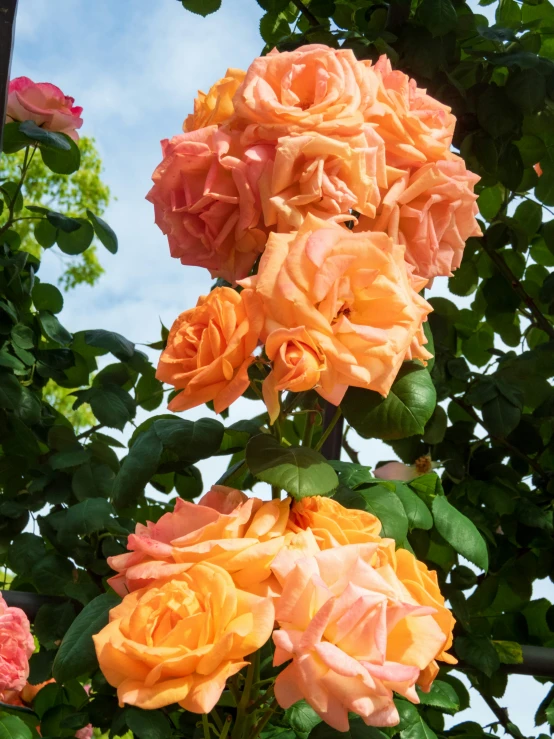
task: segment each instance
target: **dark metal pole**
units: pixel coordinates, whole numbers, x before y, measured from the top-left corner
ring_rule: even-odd
[[[344,423],[344,418],[342,415],[336,423],[329,436],[325,441],[321,449],[321,453],[326,459],[333,460],[340,460]],[[325,406],[323,428],[327,428],[334,416],[337,407],[327,402]]]
[[[18,0],[0,0],[0,152],[2,147],[4,125],[5,123],[7,99],[10,75],[10,70],[13,47],[16,13]]]

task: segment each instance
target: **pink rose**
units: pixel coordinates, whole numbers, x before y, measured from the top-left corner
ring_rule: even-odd
[[[414,686],[420,674],[430,665],[446,644],[446,636],[432,616],[436,609],[431,606],[419,604],[400,580],[385,558],[378,556],[379,542],[328,549],[313,556],[295,558],[290,552],[279,553],[271,567],[283,587],[281,596],[276,603],[276,620],[281,628],[272,633],[275,645],[274,666],[291,660],[290,664],[279,674],[275,683],[275,696],[280,706],[285,709],[304,698],[324,721],[339,731],[347,731],[349,727],[348,712],[357,713],[368,726],[392,726],[398,724],[399,716],[393,700],[393,691],[415,703],[420,702]]]
[[[361,218],[355,230],[386,231],[395,242],[406,245],[406,260],[418,277],[429,279],[439,276],[451,276],[452,272],[460,266],[466,241],[469,237],[482,235],[476,219],[478,213],[477,196],[473,191],[479,177],[466,169],[462,159],[454,155],[452,160],[426,164],[418,169],[405,172],[390,188],[384,196],[376,219]]]
[[[21,691],[25,686],[29,672],[29,658],[33,654],[35,646],[33,638],[30,632],[30,626],[28,618],[21,609],[7,605],[2,595],[0,593],[0,700],[6,691]]]
[[[31,120],[39,126],[50,131],[65,133],[77,142],[79,136],[76,130],[82,126],[83,121],[81,117],[82,107],[74,106],[74,98],[67,96],[57,87],[50,83],[35,83],[27,77],[19,77],[12,80],[9,85],[7,107],[7,122]]]
[[[245,149],[239,144],[239,133],[229,133],[214,125],[176,136],[170,140],[162,141],[163,160],[153,174],[154,185],[146,197],[154,205],[156,223],[168,237],[171,255],[186,265],[206,267],[215,276],[223,277],[231,283],[247,275],[266,242],[257,183],[272,152],[272,147],[261,145]]]

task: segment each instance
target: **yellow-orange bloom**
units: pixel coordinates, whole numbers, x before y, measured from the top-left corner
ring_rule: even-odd
[[[278,676],[275,685],[275,696],[282,707],[287,708],[302,699],[306,700],[324,721],[339,731],[347,731],[349,727],[348,712],[356,712],[369,726],[392,726],[398,724],[399,716],[393,700],[393,691],[416,703],[420,702],[415,687],[416,682],[445,646],[446,638],[433,615],[435,609],[413,597],[385,558],[378,556],[379,543],[351,544],[328,549],[313,556],[294,558],[287,552],[278,555],[273,564],[273,569],[282,586],[282,593],[276,604],[276,619],[280,627],[273,635],[275,646],[274,665],[292,660]]]
[[[231,288],[215,288],[206,296],[200,297],[196,307],[183,312],[176,320],[171,328],[165,349],[160,357],[156,377],[182,391],[169,404],[169,410],[182,411],[213,400],[215,411],[219,413],[244,393],[249,383],[248,368],[255,358],[252,353],[256,347],[263,323],[263,317],[257,297],[251,290],[243,290],[240,294]]]
[[[325,219],[342,220],[351,220],[350,209],[374,218],[381,196],[379,188],[386,187],[387,181],[384,143],[371,126],[366,125],[360,134],[347,138],[337,138],[309,132],[281,137],[277,144],[273,163],[266,167],[259,181],[265,226],[275,226],[278,231],[286,232],[298,229],[309,213]]]
[[[290,499],[264,502],[257,498],[248,498],[239,491],[222,486],[216,486],[196,504],[177,498],[174,511],[165,514],[155,523],[137,524],[135,532],[128,537],[128,553],[109,557],[108,564],[118,573],[108,581],[115,591],[121,595],[186,572],[193,564],[201,562],[216,564],[230,573],[238,587],[251,592],[267,594],[275,592],[276,584],[271,574],[270,566],[277,553],[286,545],[298,546],[294,535],[288,528]]]
[[[302,530],[311,529],[321,550],[337,547],[349,544],[359,544],[380,541],[381,523],[374,515],[365,511],[346,508],[332,498],[317,496],[313,496],[294,501],[290,513],[290,524],[293,531],[297,528]]]
[[[354,230],[386,231],[395,242],[406,245],[406,259],[416,276],[426,279],[431,279],[437,276],[451,276],[453,271],[460,266],[466,241],[469,237],[482,235],[476,219],[478,213],[477,196],[473,190],[480,177],[467,170],[462,159],[454,155],[452,160],[426,164],[419,168],[408,170],[397,179],[383,197],[376,218],[372,219],[362,216]]]
[[[361,132],[364,123],[362,111],[372,103],[376,85],[367,79],[363,69],[350,49],[333,49],[321,43],[301,47],[293,51],[280,53],[275,49],[265,56],[255,59],[248,69],[244,81],[237,91],[234,99],[235,111],[234,125],[246,126],[244,141],[269,140],[274,141],[295,131],[314,131],[327,135],[352,135]]]
[[[395,243],[384,233],[354,233],[335,223],[319,219],[309,215],[297,233],[270,235],[257,275],[242,281],[243,285],[254,288],[262,301],[265,314],[265,325],[260,338],[269,343],[271,334],[275,330],[304,328],[325,360],[316,389],[325,399],[336,405],[340,403],[349,385],[375,390],[383,395],[387,394],[408,352],[423,359],[431,357],[423,348],[422,323],[432,307],[416,292],[426,283],[420,280],[416,285],[408,274],[404,258],[404,247]]]
[[[219,700],[227,678],[237,673],[247,664],[245,657],[261,647],[270,636],[274,621],[274,609],[272,599],[257,596],[237,588],[228,572],[213,564],[198,563],[181,575],[158,585],[136,591],[126,596],[120,604],[110,612],[110,623],[93,637],[100,667],[108,682],[116,688],[120,705],[128,704],[150,710],[177,703],[187,710],[197,713],[209,713]]]
[[[188,115],[183,124],[183,131],[188,132],[212,125],[218,125],[228,120],[234,114],[233,96],[244,79],[245,71],[235,68],[228,68],[225,77],[214,83],[207,94],[199,91],[194,103],[194,113]]]
[[[375,125],[376,130],[385,142],[387,153],[387,164],[394,167],[412,166],[440,160],[449,159],[454,156],[450,151],[456,120],[450,108],[426,93],[424,89],[418,87],[416,81],[399,70],[393,70],[389,60],[384,54],[374,66],[369,60],[358,63],[365,68],[366,77],[373,83],[376,75],[379,81],[374,102],[365,109],[364,114],[365,120]]]

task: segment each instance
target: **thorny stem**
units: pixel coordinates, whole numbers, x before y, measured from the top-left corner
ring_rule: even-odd
[[[342,413],[340,406],[338,406],[329,424],[323,433],[317,444],[315,445],[314,450],[319,451],[331,433],[336,424],[341,417]]]
[[[519,729],[510,720],[507,709],[501,707],[493,697],[487,695],[483,692],[479,691],[482,697],[490,709],[495,715],[507,734],[511,736],[515,739],[519,739],[523,736]]]
[[[15,191],[9,202],[8,209],[8,219],[0,229],[0,235],[10,228],[14,221],[13,215],[14,217],[15,204],[23,186],[28,169],[31,163],[37,148],[37,143],[32,146],[28,146],[25,148],[25,152],[23,164],[21,168],[21,175]]]

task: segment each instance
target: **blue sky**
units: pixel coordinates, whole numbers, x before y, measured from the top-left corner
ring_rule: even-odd
[[[190,111],[198,88],[205,90],[231,66],[246,68],[263,46],[257,27],[262,12],[255,0],[223,0],[222,11],[205,19],[186,12],[173,0],[20,0],[11,77],[26,75],[37,81],[52,81],[84,107],[82,135],[94,136],[105,166],[104,177],[115,199],[105,216],[119,236],[120,250],[115,257],[102,250],[101,256],[106,273],[95,288],[81,287],[66,296],[63,323],[72,331],[99,327],[116,331],[141,344],[159,339],[159,319],[168,327],[179,313],[195,304],[198,296],[209,290],[211,280],[204,270],[184,266],[169,257],[166,240],[154,225],[152,206],[143,199],[149,188],[151,174],[160,159],[159,140],[180,133],[184,117]],[[502,704],[509,707],[511,718],[527,734],[534,734],[533,713],[546,690],[531,677],[512,676]],[[390,448],[377,442],[364,442],[353,437],[350,441],[361,450],[362,461],[373,466],[379,459],[392,459]],[[472,709],[458,715],[457,720],[474,720],[485,726],[495,718],[479,696],[473,693]],[[40,278],[55,282],[62,266],[51,250],[45,257]],[[202,465],[205,485],[213,484],[227,463],[221,458]],[[260,412],[252,402],[241,400],[231,408],[231,420]],[[552,585],[542,583],[537,587],[536,597],[551,597]],[[447,295],[446,280],[436,282],[432,293]],[[209,415],[204,407],[187,413],[189,419]]]

